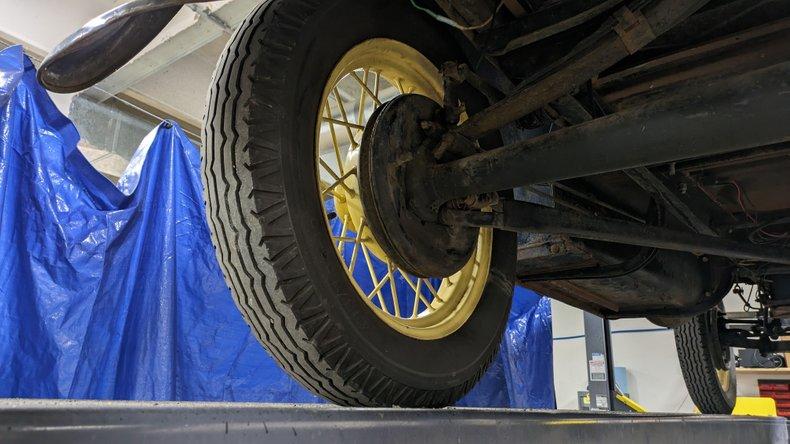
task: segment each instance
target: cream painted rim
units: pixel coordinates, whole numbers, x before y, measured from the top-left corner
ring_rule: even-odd
[[[388,259],[366,228],[356,175],[359,145],[365,125],[373,110],[400,94],[411,93],[420,94],[442,102],[442,80],[438,69],[423,55],[408,45],[389,39],[371,39],[354,47],[343,56],[329,77],[324,89],[316,127],[315,168],[328,231],[347,276],[362,299],[380,319],[399,333],[421,340],[436,340],[447,336],[458,330],[472,315],[482,295],[490,271],[493,234],[492,229],[481,229],[476,250],[465,267],[452,276],[427,279],[412,276],[402,271]]]

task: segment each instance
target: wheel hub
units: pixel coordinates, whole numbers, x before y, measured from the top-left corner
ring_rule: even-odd
[[[398,97],[380,107],[368,122],[362,139],[359,160],[359,185],[362,204],[368,224],[380,247],[392,261],[409,273],[422,277],[452,275],[465,266],[475,249],[479,231],[473,228],[451,227],[439,223],[438,219],[424,216],[436,213],[435,209],[423,208],[414,208],[415,199],[408,194],[410,189],[419,190],[419,184],[409,187],[409,181],[417,181],[430,173],[430,168],[436,164],[431,150],[440,142],[429,130],[423,129],[423,122],[439,122],[442,111],[441,106],[430,98],[415,94],[407,94]]]

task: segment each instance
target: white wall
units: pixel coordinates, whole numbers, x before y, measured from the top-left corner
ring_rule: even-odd
[[[613,320],[611,324],[614,365],[627,368],[629,390],[632,398],[650,411],[659,412],[693,412],[695,407],[688,394],[679,365],[672,331],[657,326],[644,319]],[[552,299],[552,318],[554,341],[554,369],[557,404],[559,409],[578,409],[577,392],[586,390],[587,374],[583,319],[582,311]],[[738,374],[739,396],[757,396],[755,378]],[[742,311],[743,304],[737,296],[731,293],[723,300],[727,312]],[[653,330],[634,333],[632,330]],[[744,287],[747,294],[750,288]]]
[[[552,315],[553,347],[554,383],[557,408],[574,410],[578,408],[577,392],[587,390],[587,373],[583,321],[583,312],[553,299],[551,303]]]
[[[661,328],[643,319],[612,321],[611,326],[614,363],[627,369],[629,389],[631,397],[650,411],[663,412],[692,412],[694,408],[684,384],[677,358],[673,335],[670,330],[638,332],[623,332],[627,330],[653,330]],[[554,338],[554,363],[555,387],[558,409],[578,409],[577,392],[587,388],[587,371],[582,311],[557,301],[552,301],[552,318]]]

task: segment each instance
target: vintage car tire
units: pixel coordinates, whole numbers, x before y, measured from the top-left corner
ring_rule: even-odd
[[[313,153],[322,91],[333,68],[348,50],[370,39],[386,39],[413,47],[438,66],[444,61],[462,59],[447,28],[411,7],[408,1],[376,0],[272,0],[259,5],[233,35],[220,60],[212,82],[205,119],[203,167],[209,223],[222,270],[240,310],[264,347],[286,371],[312,392],[343,406],[441,407],[454,403],[476,383],[496,354],[508,316],[515,277],[515,234],[493,231],[489,268],[482,296],[462,326],[442,337],[429,340],[411,337],[393,329],[358,296],[337,255],[322,209]]]
[[[735,356],[731,348],[723,349],[719,342],[718,335],[717,318],[720,308],[716,308],[708,312],[696,316],[687,322],[675,328],[675,338],[680,365],[689,394],[700,412],[708,414],[730,414],[734,409],[736,398]]]

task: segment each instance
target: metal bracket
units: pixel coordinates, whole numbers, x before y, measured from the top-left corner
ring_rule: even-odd
[[[657,37],[645,16],[639,11],[633,11],[625,6],[614,13],[614,17],[617,19],[618,23],[614,28],[630,54],[634,54]]]
[[[189,4],[188,7],[190,9],[200,17],[205,19],[213,24],[219,28],[225,33],[229,35],[234,32],[234,28],[227,23],[218,16],[212,12],[209,8],[204,6],[202,7],[195,4]]]
[[[443,105],[445,117],[445,122],[449,125],[454,126],[458,124],[461,115],[464,111],[465,106],[458,92],[459,86],[463,84],[465,79],[461,72],[458,63],[450,61],[444,63],[441,70],[443,80],[443,84],[445,92]]]

